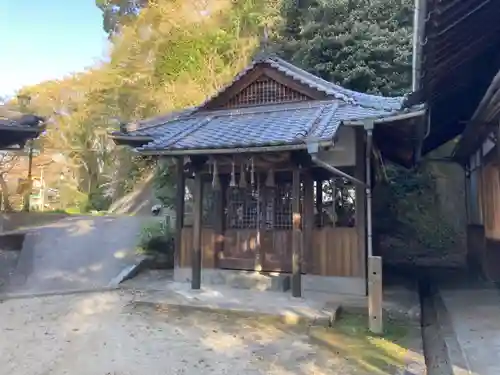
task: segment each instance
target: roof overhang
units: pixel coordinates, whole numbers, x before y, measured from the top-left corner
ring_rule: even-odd
[[[43,126],[36,127],[32,127],[10,126],[0,125],[0,149],[5,149],[11,147],[15,145],[23,146],[28,140],[36,138],[44,131],[45,127]]]
[[[362,126],[368,120],[373,120],[375,124],[385,124],[394,122],[399,121],[412,119],[424,116],[427,114],[427,110],[424,106],[423,108],[416,110],[410,110],[406,112],[400,113],[396,113],[392,115],[389,115],[385,117],[380,117],[371,119],[355,120],[351,120],[343,121],[344,125],[349,125]]]
[[[374,137],[383,157],[391,161],[406,167],[411,167],[417,162],[420,156],[420,149],[426,124],[427,112],[425,106],[415,109],[410,109],[384,117],[378,117],[369,119],[343,120],[343,126],[364,126],[365,120],[373,120],[376,125]],[[303,150],[307,149],[307,137],[291,144],[243,145],[237,147],[215,148],[200,148],[180,149],[176,148],[139,150],[136,149],[154,140],[151,136],[137,136],[114,132],[109,135],[117,145],[126,145],[134,148],[137,154],[145,156],[172,156],[195,155],[209,155],[243,153],[279,152]],[[320,140],[320,148],[329,148],[334,146],[334,140]]]
[[[421,37],[415,36],[414,50],[420,51],[419,65],[415,67],[418,74],[418,92],[413,95],[413,99],[425,101],[429,104],[431,125],[429,134],[423,145],[423,153],[428,152],[453,139],[464,131],[466,121],[472,117],[491,81],[497,72],[500,61],[500,7],[497,0],[452,0],[448,1],[420,0],[416,11],[424,14],[416,14],[417,29],[422,30]]]
[[[151,150],[143,151],[135,150],[138,154],[146,156],[171,156],[194,155],[209,155],[243,153],[253,153],[276,152],[303,150],[307,149],[307,139],[304,139],[304,141],[300,143],[285,145],[249,146],[245,147],[222,148],[220,149],[178,149],[156,150]],[[319,143],[320,147],[325,148],[334,147],[334,141],[321,141]]]
[[[116,145],[123,145],[133,147],[139,147],[153,141],[153,138],[148,136],[142,136],[128,135],[114,132],[107,135],[111,138]]]

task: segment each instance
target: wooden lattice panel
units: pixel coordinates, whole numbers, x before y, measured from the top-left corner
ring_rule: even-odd
[[[277,82],[269,77],[261,77],[229,100],[224,106],[226,108],[230,108],[243,107],[255,105],[273,104],[291,102],[311,100],[309,97],[286,86]]]

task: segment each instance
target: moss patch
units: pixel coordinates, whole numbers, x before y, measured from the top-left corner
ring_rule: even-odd
[[[401,320],[386,319],[384,323],[384,335],[380,336],[370,333],[367,328],[368,322],[367,316],[362,314],[343,314],[335,323],[334,328],[312,327],[310,334],[311,340],[315,343],[327,348],[335,354],[340,355],[357,363],[359,370],[359,374],[367,373],[385,375],[398,373],[397,371],[403,369],[409,361],[424,361],[417,344],[421,341],[420,331],[417,327]]]

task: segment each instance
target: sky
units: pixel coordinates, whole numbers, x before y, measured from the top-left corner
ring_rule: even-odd
[[[12,95],[23,86],[31,85],[48,80],[60,78],[71,73],[81,71],[88,67],[93,65],[104,57],[107,49],[107,39],[102,27],[102,13],[95,5],[95,0],[0,0],[0,96]]]

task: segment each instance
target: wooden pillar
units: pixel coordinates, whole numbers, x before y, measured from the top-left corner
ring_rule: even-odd
[[[302,254],[304,262],[304,268],[305,272],[311,271],[312,267],[313,239],[314,217],[314,181],[309,170],[304,176],[303,180],[304,188],[304,195],[303,208],[304,212],[303,231],[303,241]]]
[[[316,183],[316,208],[320,222],[319,223],[320,227],[324,226],[323,225],[323,217],[322,213],[323,201],[323,180],[317,180]]]
[[[176,161],[176,177],[177,185],[175,207],[176,218],[175,229],[175,242],[174,263],[174,267],[180,267],[183,261],[182,256],[182,231],[184,224],[185,188],[184,157],[178,157]]]
[[[302,286],[301,285],[301,241],[302,243],[301,229],[300,194],[300,170],[296,166],[293,170],[292,195],[292,222],[293,226],[292,249],[292,293],[293,297],[301,297]]]
[[[228,181],[225,176],[221,176],[220,183],[220,188],[215,194],[215,213],[214,228],[215,242],[214,240],[215,250],[214,254],[215,258],[215,268],[219,267],[219,260],[221,256],[224,249],[225,221],[225,216],[226,198],[228,185]]]
[[[191,284],[192,289],[201,289],[201,267],[202,255],[201,251],[202,229],[203,199],[203,181],[201,171],[195,171],[194,192],[193,225],[193,242],[191,260],[192,273]]]

